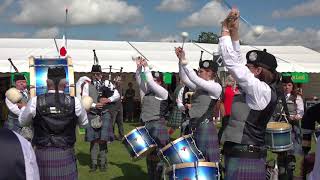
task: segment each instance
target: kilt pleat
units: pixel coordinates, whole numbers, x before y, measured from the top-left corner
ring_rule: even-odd
[[[229,157],[225,156],[225,180],[265,180],[266,178],[266,169],[265,162],[266,162],[264,158],[258,159],[243,158],[239,158]]]
[[[42,180],[77,180],[78,178],[77,168],[76,161],[75,153],[73,148],[67,148],[67,149],[51,147],[47,147],[43,148],[36,148],[35,151],[37,162],[39,168],[40,178]]]
[[[209,121],[211,122],[201,124],[197,128],[195,132],[193,132],[193,136],[195,139],[196,144],[199,149],[203,154],[204,155],[206,160],[210,162],[219,162],[220,153],[219,146],[217,131],[212,121]]]

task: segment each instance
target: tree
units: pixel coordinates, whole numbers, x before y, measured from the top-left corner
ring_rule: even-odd
[[[218,44],[219,42],[219,36],[216,34],[212,32],[202,32],[198,35],[198,39],[197,42],[200,43],[205,43]]]

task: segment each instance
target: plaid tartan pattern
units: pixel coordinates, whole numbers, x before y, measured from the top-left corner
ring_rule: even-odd
[[[291,124],[292,126],[291,137],[293,144],[293,148],[290,150],[289,150],[288,154],[293,155],[303,155],[302,144],[302,132],[299,124]]]
[[[37,162],[39,168],[40,178],[42,180],[77,180],[78,178],[76,159],[73,148],[69,148],[65,149],[52,147],[48,147],[44,148],[36,148],[35,151]]]
[[[182,112],[176,107],[174,107],[170,114],[168,124],[169,127],[177,128],[181,126],[183,116],[182,118]]]
[[[7,128],[11,130],[15,131],[15,132],[20,134],[21,129],[22,129],[19,124],[18,118],[14,118],[8,117],[8,118],[4,123],[4,128]]]
[[[218,137],[216,128],[213,123],[213,121],[211,121],[207,123],[200,124],[198,128],[193,132],[193,136],[195,139],[196,144],[199,149],[203,154],[207,161],[212,162],[219,162],[219,155],[220,153],[219,148]]]
[[[163,119],[158,119],[160,120],[155,120],[147,122],[145,122],[145,126],[148,131],[150,135],[154,140],[157,144],[159,149],[163,147],[167,144],[168,144],[169,140],[169,136],[168,131],[165,125],[165,120]]]
[[[237,158],[229,157],[225,156],[225,180],[266,180],[266,169],[265,162],[266,162],[264,158],[259,159],[241,158]]]
[[[114,135],[113,131],[112,120],[111,116],[109,112],[107,112],[102,115],[103,124],[101,128],[97,129],[95,129],[90,126],[91,120],[93,117],[93,115],[89,113],[88,114],[89,123],[86,128],[86,133],[85,140],[89,142],[100,139],[100,140],[109,141],[113,141],[114,139]]]

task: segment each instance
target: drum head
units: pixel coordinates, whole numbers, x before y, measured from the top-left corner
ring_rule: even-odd
[[[290,124],[289,123],[279,122],[269,122],[267,125],[267,130],[278,130],[282,131],[283,130],[287,130],[292,128]]]

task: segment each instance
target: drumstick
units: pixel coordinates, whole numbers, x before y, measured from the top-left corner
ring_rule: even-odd
[[[149,61],[141,52],[128,41],[126,42],[139,53],[145,60]]]

